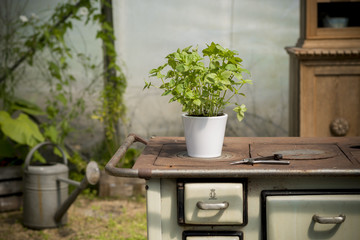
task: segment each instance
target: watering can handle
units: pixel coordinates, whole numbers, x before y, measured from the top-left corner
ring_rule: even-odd
[[[51,145],[55,147],[61,152],[63,159],[65,165],[67,165],[67,159],[65,154],[63,150],[57,144],[50,142],[42,142],[31,149],[29,153],[27,155],[25,161],[24,168],[27,170],[33,155],[37,149],[38,150],[41,147],[47,145]]]

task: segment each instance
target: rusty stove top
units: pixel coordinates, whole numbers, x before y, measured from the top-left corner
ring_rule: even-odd
[[[133,168],[139,172],[139,177],[146,178],[159,177],[242,177],[258,175],[349,175],[360,176],[360,137],[344,138],[311,138],[289,137],[253,138],[247,138],[233,137],[225,138],[222,156],[218,158],[206,159],[188,157],[186,153],[186,147],[184,138],[176,137],[156,137],[151,139],[142,154],[136,162]],[[258,164],[252,165],[230,165],[231,162],[250,157],[268,156],[276,153],[281,153],[284,160],[290,160],[290,165],[284,165]]]

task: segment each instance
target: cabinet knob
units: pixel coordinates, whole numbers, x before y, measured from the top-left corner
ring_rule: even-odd
[[[348,133],[349,129],[349,124],[347,120],[343,118],[337,118],[333,120],[330,125],[330,129],[333,136],[344,136]]]

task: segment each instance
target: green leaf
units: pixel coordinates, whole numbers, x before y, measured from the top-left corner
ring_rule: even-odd
[[[174,59],[170,58],[168,61],[169,66],[173,69],[176,69],[176,61]]]
[[[202,51],[204,56],[209,56],[213,54],[216,54],[218,50],[217,51],[216,45],[213,41],[209,46]]]
[[[170,103],[176,101],[177,99],[178,98],[174,97],[170,99],[169,102]]]
[[[56,107],[49,105],[48,107],[47,105],[46,111],[49,118],[51,118],[51,119],[56,117],[59,111]]]
[[[239,122],[243,120],[245,113],[247,110],[246,106],[243,104],[240,106],[238,106],[233,109],[233,112],[234,110],[237,114],[237,118]]]
[[[235,72],[234,74],[235,78],[239,79],[237,80],[242,80],[243,78],[241,73],[239,73]]]
[[[252,80],[248,79],[242,81],[249,84],[253,84]]]
[[[250,73],[247,69],[241,68],[237,69],[241,71],[242,72],[246,72],[244,73],[250,74]]]
[[[237,69],[235,65],[233,64],[227,64],[225,68],[226,69],[232,71],[236,71]]]
[[[65,96],[63,96],[65,95],[61,93],[57,95],[56,98],[58,100],[65,106],[67,105],[67,100]]]
[[[243,61],[241,58],[237,57],[235,57],[234,60],[239,63]]]
[[[164,78],[166,76],[162,74],[161,74],[160,70],[158,73],[157,71],[156,77],[160,79]]]
[[[217,77],[216,73],[209,73],[211,74],[207,74],[205,78],[211,80],[215,80]]]
[[[191,90],[187,90],[189,91],[186,91],[185,96],[187,98],[192,99],[194,96],[193,92]]]
[[[226,52],[226,49],[221,46],[218,44],[216,44],[216,48],[222,52]]]
[[[33,157],[34,161],[38,161],[44,163],[46,163],[46,159],[37,151],[35,151]]]
[[[52,76],[60,80],[61,78],[60,69],[58,65],[51,61],[49,61],[48,64],[49,65],[48,68]]]
[[[161,96],[165,96],[171,93],[171,90],[167,90],[169,91],[165,91]]]
[[[185,48],[181,51],[185,52],[189,52],[189,51],[192,47],[193,46],[189,46]]]
[[[147,88],[150,88],[151,86],[151,82],[149,82],[145,81],[145,84],[143,90]]]
[[[33,147],[37,144],[44,141],[44,138],[39,129],[37,124],[32,121],[27,115],[21,113],[16,119],[11,118],[11,117],[8,113],[4,111],[0,111],[0,121],[1,129],[3,133],[14,141],[20,144],[24,144]]]
[[[172,88],[176,85],[174,84],[176,84],[174,79],[171,79],[169,83],[169,87]]]
[[[158,88],[163,89],[169,89],[169,83],[167,82],[163,84]]]
[[[182,93],[184,89],[184,88],[183,84],[180,84],[176,86],[176,90],[178,93]]]
[[[221,73],[222,78],[225,79],[229,79],[231,77],[232,73],[233,72],[227,71],[225,71]]]
[[[57,143],[57,141],[59,134],[55,126],[50,126],[46,128],[45,128],[44,132],[44,136],[47,138],[52,142]]]
[[[176,66],[176,70],[179,72],[184,72],[185,70],[185,66],[182,64],[180,64]]]
[[[154,74],[155,74],[155,76],[158,71],[158,69],[153,69],[149,71],[149,74],[153,75]]]
[[[17,110],[19,110],[30,115],[37,116],[45,115],[45,113],[40,107],[33,103],[23,99],[17,98],[15,98],[14,104],[12,107],[12,109]]]
[[[62,85],[59,83],[56,84],[56,89],[57,91],[61,91],[62,89]]]
[[[195,105],[200,106],[201,104],[201,100],[199,99],[195,99],[193,102]]]
[[[231,85],[231,83],[228,78],[221,78],[220,81],[221,83],[227,85]]]

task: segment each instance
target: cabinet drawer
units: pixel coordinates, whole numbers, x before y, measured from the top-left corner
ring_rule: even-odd
[[[341,240],[360,239],[360,230],[359,226],[360,218],[360,194],[339,194],[333,195],[329,194],[321,195],[299,195],[285,195],[267,196],[265,199],[265,209],[266,221],[264,222],[266,230],[266,237],[263,239],[272,240],[305,239],[322,239]]]
[[[186,183],[184,186],[184,214],[185,224],[212,225],[220,225],[235,224],[240,225],[244,223],[244,188],[242,183]]]

